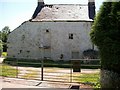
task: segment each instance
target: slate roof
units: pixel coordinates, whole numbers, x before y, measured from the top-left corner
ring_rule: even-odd
[[[45,5],[40,9],[39,10],[36,16],[35,15],[33,19],[32,17],[32,21],[47,21],[51,20],[49,21],[54,20],[82,20],[91,21],[91,19],[89,19],[88,10],[88,5],[86,4],[82,5],[84,4],[54,4],[50,5]]]

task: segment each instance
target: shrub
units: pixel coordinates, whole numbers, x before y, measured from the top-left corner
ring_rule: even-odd
[[[98,46],[100,52],[101,62],[101,68],[104,69],[116,72],[120,74],[120,7],[119,9],[120,5],[120,2],[104,2],[99,12],[95,18],[95,20],[92,27],[91,34],[90,32],[92,42],[96,45]]]
[[[0,57],[1,55],[3,50],[2,41],[0,39]]]
[[[88,50],[83,51],[83,58],[86,59],[98,59],[98,51],[92,49],[88,49]]]
[[[101,87],[104,88],[119,88],[120,82],[120,50],[120,2],[104,2],[99,12],[95,18],[95,20],[92,27],[91,34],[90,32],[92,42],[98,47],[100,53],[101,65]]]
[[[7,57],[7,52],[2,52],[2,57]]]

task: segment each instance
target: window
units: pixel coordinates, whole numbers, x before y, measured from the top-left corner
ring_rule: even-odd
[[[20,50],[20,53],[22,53],[22,50]]]
[[[69,34],[69,39],[73,39],[73,34]]]
[[[47,30],[46,28],[46,32],[49,32],[48,28]]]

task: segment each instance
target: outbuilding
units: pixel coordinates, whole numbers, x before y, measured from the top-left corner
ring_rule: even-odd
[[[38,59],[43,58],[55,60],[65,60],[82,58],[83,52],[88,49],[92,49],[93,48],[93,44],[91,42],[89,34],[91,29],[91,27],[95,13],[95,4],[94,0],[89,0],[88,3],[89,4],[49,4],[51,5],[45,4],[43,0],[38,0],[38,5],[31,19],[23,23],[9,34],[8,41],[8,51],[7,49],[8,54],[8,58],[15,58],[34,59]]]

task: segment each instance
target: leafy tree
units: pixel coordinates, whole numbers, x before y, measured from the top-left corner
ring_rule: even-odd
[[[2,44],[2,34],[0,30],[0,57],[3,49]]]
[[[0,55],[1,57],[2,49],[3,49],[2,44],[2,40],[0,40]]]
[[[120,80],[119,75],[120,77],[120,2],[104,2],[100,9],[100,10],[95,18],[90,35],[91,35],[91,39],[94,44],[99,48],[101,61],[101,68],[104,73],[102,73],[101,78],[106,80],[103,86],[104,87],[114,88],[119,87],[120,89],[120,81],[118,82],[116,81]],[[106,75],[102,75],[104,74],[108,74]],[[109,84],[112,83],[111,85]],[[106,73],[105,72],[106,70]],[[108,77],[110,78],[107,78]]]
[[[1,37],[2,35],[1,39],[3,43],[3,51],[6,52],[7,50],[7,39],[8,35],[10,32],[10,30],[8,26],[6,26],[2,29],[1,33]]]

